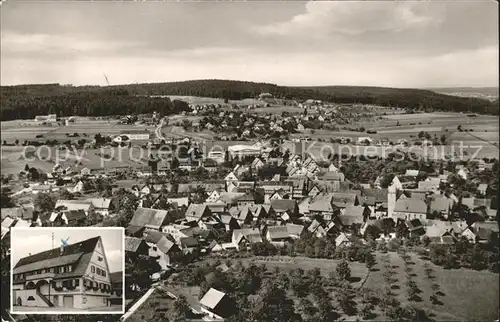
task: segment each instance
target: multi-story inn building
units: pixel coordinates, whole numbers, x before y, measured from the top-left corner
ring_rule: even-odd
[[[109,305],[109,299],[112,293],[112,289],[108,264],[102,242],[101,237],[94,237],[84,241],[21,258],[13,269],[13,305],[27,307],[59,307],[81,309],[104,307]]]

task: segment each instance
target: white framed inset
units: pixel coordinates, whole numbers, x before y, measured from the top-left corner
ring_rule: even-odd
[[[14,227],[11,230],[11,252],[10,295],[11,301],[10,310],[12,314],[125,314],[125,229],[120,227]]]

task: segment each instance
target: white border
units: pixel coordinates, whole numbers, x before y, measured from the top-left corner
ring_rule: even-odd
[[[105,314],[118,315],[118,314],[123,315],[125,312],[125,229],[122,227],[17,227],[19,228],[13,227],[11,229],[10,236],[11,240],[10,245],[11,250],[10,259],[11,270],[10,271],[10,290],[9,288],[10,296],[10,314],[22,314],[45,315],[101,315]],[[46,232],[53,231],[88,230],[91,236],[93,231],[97,231],[95,234],[102,234],[98,231],[112,230],[120,230],[122,233],[122,311],[78,311],[74,312],[70,311],[37,311],[33,312],[27,311],[22,311],[18,312],[14,311],[13,298],[12,300],[13,290],[13,268],[14,266],[12,254],[12,249],[13,241],[12,239],[13,231],[20,231],[24,230],[32,232],[37,230]]]

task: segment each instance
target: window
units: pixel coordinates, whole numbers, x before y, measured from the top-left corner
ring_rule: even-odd
[[[103,258],[100,256],[98,256],[98,261],[103,261]]]
[[[68,267],[68,272],[72,272],[72,267],[70,264]]]
[[[155,246],[152,247],[154,251],[157,251],[157,247]]]
[[[100,268],[96,267],[96,273],[97,275],[101,275],[100,270],[101,272]]]
[[[76,279],[75,282],[75,286],[79,286],[79,279]]]
[[[82,298],[82,303],[85,304],[86,304],[87,300],[87,299],[84,295]]]
[[[91,272],[94,273],[95,273],[95,267],[93,266],[91,266]]]
[[[33,296],[30,296],[26,299],[29,301],[34,301],[35,300]]]
[[[107,274],[105,270],[102,271],[103,275],[101,276],[106,277]]]

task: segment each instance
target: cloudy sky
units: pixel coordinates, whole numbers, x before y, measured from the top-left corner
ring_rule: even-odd
[[[12,239],[11,254],[14,265],[22,258],[29,255],[52,249],[52,232],[54,232],[54,244],[57,249],[61,244],[61,239],[65,239],[69,237],[68,243],[72,244],[97,236],[101,236],[109,267],[110,272],[122,271],[124,259],[123,248],[123,230],[113,229],[105,229],[73,228],[69,229],[65,228],[42,228],[38,229],[30,228],[25,229],[13,229],[11,237]]]
[[[383,2],[302,2],[296,1],[274,2],[138,2],[23,2],[11,0],[2,4],[1,67],[1,85],[29,83],[105,84],[104,73],[112,84],[171,81],[214,78],[272,82],[283,85],[369,85],[407,87],[471,86],[498,86],[498,5],[496,1],[400,2],[391,1]]]

